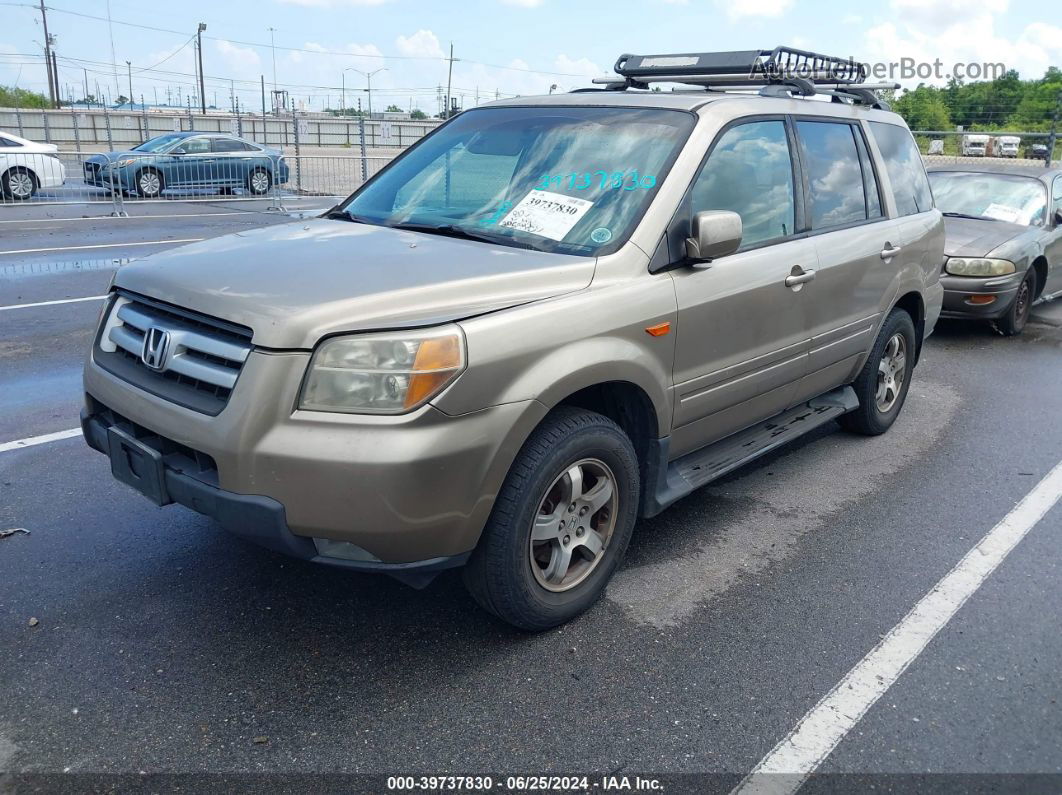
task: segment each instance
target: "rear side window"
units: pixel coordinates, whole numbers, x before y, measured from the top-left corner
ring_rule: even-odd
[[[796,126],[807,173],[810,202],[809,213],[812,229],[820,229],[867,220],[867,210],[862,169],[852,127],[844,123],[797,121]]]
[[[12,140],[0,135],[0,146],[9,147],[16,147],[20,145]]]
[[[932,208],[933,202],[929,184],[921,157],[910,133],[904,127],[878,122],[870,122],[870,127],[883,159],[885,168],[890,180],[898,214],[902,216],[923,212]]]
[[[697,178],[692,190],[692,213],[710,210],[728,210],[738,213],[743,221],[742,248],[791,235],[795,226],[795,212],[792,163],[784,121],[771,120],[745,123],[730,129],[720,137]]]
[[[216,152],[236,152],[253,151],[252,147],[243,141],[221,138],[213,139],[213,150]]]

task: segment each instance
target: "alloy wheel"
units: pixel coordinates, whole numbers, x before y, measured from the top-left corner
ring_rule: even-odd
[[[33,177],[29,173],[22,171],[16,171],[8,175],[8,182],[9,190],[13,197],[17,199],[27,199],[31,197],[34,191],[35,185]]]
[[[574,463],[555,479],[542,498],[530,532],[530,547],[531,567],[536,580],[545,589],[556,592],[567,591],[583,582],[596,568],[603,558],[616,525],[618,498],[615,476],[605,463],[595,458],[586,458]]]
[[[906,377],[906,361],[907,347],[905,337],[900,333],[896,333],[889,340],[884,349],[878,368],[877,388],[875,398],[877,408],[882,414],[890,411],[896,403],[902,390],[903,384]]]
[[[153,196],[158,195],[161,191],[161,181],[158,174],[152,171],[146,171],[141,174],[138,179],[138,186],[142,194],[148,196]]]

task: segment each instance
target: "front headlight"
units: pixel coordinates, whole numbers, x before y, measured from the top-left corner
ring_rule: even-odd
[[[983,258],[961,258],[949,257],[945,264],[945,269],[948,274],[960,276],[982,277],[1001,276],[1015,273],[1016,268],[1013,262],[1001,259]]]
[[[137,160],[134,158],[125,158],[127,159],[122,159],[115,162],[115,167],[124,167],[133,164]]]
[[[301,393],[299,407],[304,410],[374,414],[400,414],[419,407],[443,390],[465,368],[465,342],[460,328],[452,325],[437,329],[336,337],[321,343],[313,355]]]

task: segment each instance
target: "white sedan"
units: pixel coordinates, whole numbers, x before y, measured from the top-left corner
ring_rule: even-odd
[[[43,144],[27,140],[7,132],[0,132],[0,190],[4,199],[13,200],[28,200],[41,188],[61,187],[65,179],[65,169],[56,155],[57,146],[53,144]]]

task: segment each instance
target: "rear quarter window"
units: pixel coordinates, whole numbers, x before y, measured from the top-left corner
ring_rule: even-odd
[[[880,122],[870,122],[871,132],[881,153],[885,170],[888,175],[896,205],[898,214],[904,216],[927,211],[933,207],[932,195],[922,159],[909,131],[903,127]]]

